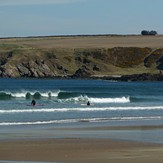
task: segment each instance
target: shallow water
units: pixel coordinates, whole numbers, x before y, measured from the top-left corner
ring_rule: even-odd
[[[33,138],[38,137],[39,133],[44,133],[42,137],[47,137],[52,138],[66,136],[71,138],[69,132],[62,133],[61,131],[55,134],[53,132],[49,133],[49,128],[74,128],[90,127],[117,126],[122,125],[126,126],[133,125],[163,125],[163,82],[117,82],[97,80],[61,80],[43,79],[45,80],[37,79],[0,79],[0,139],[20,138],[30,137]],[[131,137],[135,140],[141,139],[145,141],[149,141],[157,139],[159,143],[163,141],[159,136],[159,133],[152,131],[149,132],[137,130],[136,135],[134,131],[121,131],[117,135],[116,131],[106,131],[95,133],[94,131],[90,132],[79,132],[80,134],[73,133],[72,137],[78,136],[83,137],[90,136],[88,137],[114,138],[123,139],[126,137],[130,138]],[[31,106],[31,102],[34,98],[36,101],[36,106]],[[85,105],[90,100],[91,106]],[[150,138],[145,138],[148,134]],[[162,132],[161,128],[158,132]],[[120,134],[121,132],[121,136],[116,136]],[[36,134],[32,131],[36,131]]]

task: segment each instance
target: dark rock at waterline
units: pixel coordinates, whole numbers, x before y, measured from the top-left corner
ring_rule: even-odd
[[[141,74],[137,74],[129,75],[125,75],[121,77],[121,81],[163,81],[163,75],[161,74],[152,74],[145,73]]]
[[[101,78],[101,79],[108,80],[123,81],[163,81],[163,74],[154,74],[145,73],[141,74],[137,74],[127,75],[123,75],[119,77],[114,77],[110,76],[106,77],[106,76]]]

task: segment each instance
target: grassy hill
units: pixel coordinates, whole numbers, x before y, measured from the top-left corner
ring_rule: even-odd
[[[71,76],[73,75],[77,77],[102,76],[109,76],[126,75],[148,73],[154,74],[158,74],[163,67],[163,36],[71,36],[63,37],[45,37],[23,38],[6,38],[0,39],[0,77],[10,77],[14,78],[21,77],[35,77],[39,78],[42,77]]]

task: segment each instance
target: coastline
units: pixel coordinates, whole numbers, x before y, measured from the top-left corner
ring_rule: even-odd
[[[71,75],[60,76],[50,77],[38,77],[40,78],[34,77],[21,77],[15,78],[1,77],[1,79],[20,79],[24,80],[33,79],[50,80],[48,79],[55,80],[106,80],[110,81],[127,82],[144,81],[163,81],[163,74],[161,73],[154,74],[146,73],[142,73],[138,74],[122,75],[100,75],[84,76],[78,77]]]
[[[68,78],[72,76],[72,78],[92,78],[99,75],[106,76],[106,78],[110,78],[123,75],[125,78],[118,77],[119,80],[125,81],[127,75],[134,75],[138,74],[139,79],[134,78],[134,80],[161,80],[156,77],[150,77],[143,74],[148,74],[152,76],[159,74],[162,70],[162,51],[163,53],[162,44],[163,36],[159,35],[154,37],[152,36],[130,36],[126,35],[122,36],[100,36],[86,36],[52,37],[46,37],[24,38],[12,38],[0,39],[0,51],[2,54],[0,58],[1,62],[0,67],[0,77],[3,78],[7,77],[12,78]],[[140,76],[142,73],[143,77]]]

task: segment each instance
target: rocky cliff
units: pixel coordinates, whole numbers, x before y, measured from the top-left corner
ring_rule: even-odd
[[[13,78],[26,77],[45,78],[50,77],[79,77],[104,76],[140,74],[145,73],[152,74],[156,74],[160,73],[163,68],[163,49],[159,49],[131,47],[125,47],[103,48],[73,48],[75,49],[67,48],[56,48],[52,49],[38,48],[34,48],[29,46],[9,45],[0,45],[0,77],[9,77]]]

